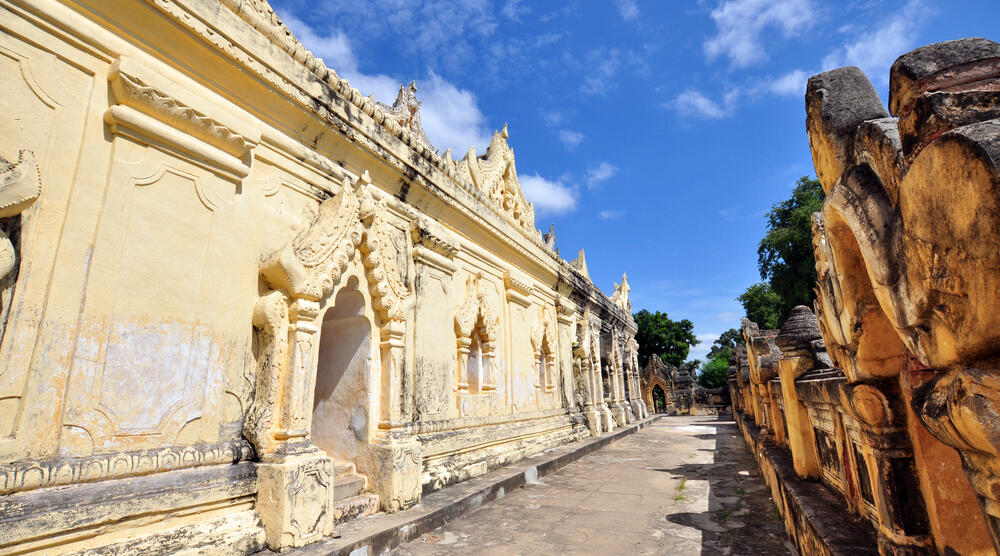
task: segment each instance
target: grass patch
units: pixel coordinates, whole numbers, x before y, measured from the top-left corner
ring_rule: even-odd
[[[686,500],[686,496],[683,495],[683,494],[677,493],[673,498],[673,499],[676,503],[676,501]]]
[[[685,490],[686,488],[686,478],[682,478],[679,484],[675,489],[680,492]]]
[[[736,489],[736,494],[740,496],[744,495],[745,493],[744,489],[741,487],[740,487]]]

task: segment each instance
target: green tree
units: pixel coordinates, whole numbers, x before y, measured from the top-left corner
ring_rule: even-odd
[[[704,388],[715,388],[726,385],[728,380],[727,373],[729,366],[728,358],[718,357],[708,361],[702,368],[697,377],[698,385]]]
[[[715,340],[707,356],[709,360],[721,357],[728,358],[732,356],[736,346],[744,344],[744,339],[741,331],[734,328],[732,328],[722,333],[719,338]]]
[[[669,318],[667,314],[659,311],[652,313],[644,309],[633,315],[638,328],[636,339],[639,345],[638,354],[639,364],[644,368],[648,362],[650,356],[657,355],[668,365],[681,366],[690,351],[690,347],[699,343],[694,334],[694,325],[690,320],[686,319],[675,321]]]
[[[786,319],[792,308],[798,305],[811,306],[814,300],[813,288],[816,282],[815,264],[811,236],[812,225],[811,214],[822,209],[824,193],[818,180],[804,176],[797,181],[790,198],[774,205],[767,216],[767,230],[758,247],[758,268],[763,282],[753,285],[737,298],[743,305],[749,319],[756,322],[763,328],[776,328]]]
[[[782,300],[782,321],[786,318],[791,309],[798,305],[811,306],[814,299],[813,289],[816,282],[815,264],[811,234],[812,227],[811,214],[821,210],[824,196],[820,181],[804,176],[798,180],[790,198],[773,206],[767,217],[767,231],[758,248],[758,265],[761,277],[769,283],[771,288]]]
[[[737,298],[743,306],[746,312],[746,317],[757,324],[761,329],[777,329],[783,320],[784,310],[784,303],[781,297],[773,291],[768,283],[762,282],[753,285]]]

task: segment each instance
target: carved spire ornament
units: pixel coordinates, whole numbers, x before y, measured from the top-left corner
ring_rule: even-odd
[[[458,177],[472,185],[484,194],[509,218],[519,226],[535,234],[533,206],[524,197],[519,184],[514,158],[514,153],[506,141],[509,136],[506,123],[501,131],[496,131],[484,156],[478,158],[474,147],[470,147],[466,155],[457,165]]]

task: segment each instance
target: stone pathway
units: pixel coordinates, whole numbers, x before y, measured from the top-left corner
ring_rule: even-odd
[[[622,555],[631,554],[696,555],[700,554],[775,555],[791,553],[777,511],[736,426],[728,416],[665,417],[646,428],[580,459],[537,483],[531,484],[393,550],[393,556],[555,554]]]

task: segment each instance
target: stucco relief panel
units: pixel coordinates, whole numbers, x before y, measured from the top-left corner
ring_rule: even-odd
[[[51,270],[59,234],[41,234],[42,229],[58,230],[65,213],[60,208],[66,201],[78,159],[93,76],[53,54],[5,33],[0,36],[0,112],[9,116],[0,119],[0,156],[15,164],[22,151],[33,160],[46,194],[20,214],[2,219],[0,225],[14,242],[15,267],[0,285],[0,460],[23,458],[27,452],[38,453],[49,448],[56,429],[47,413],[21,413],[26,398],[38,395],[39,399],[30,403],[56,408],[61,398],[63,373],[51,372],[42,377],[29,379],[29,370],[48,291],[47,277]],[[55,353],[51,358],[55,365],[64,364]],[[11,19],[4,22],[4,26],[15,22]],[[28,276],[39,277],[30,282]]]
[[[178,442],[216,439],[219,431],[199,428],[207,409],[216,425],[222,418],[220,404],[229,368],[242,363],[241,353],[248,342],[250,338],[224,332],[227,308],[209,299],[225,285],[218,280],[230,274],[234,246],[227,241],[225,225],[235,202],[235,186],[206,171],[127,138],[115,138],[115,153],[106,202],[88,283],[87,304],[70,383],[71,393],[60,452],[72,456],[106,449],[151,447]],[[148,307],[158,306],[158,316],[151,317]]]

